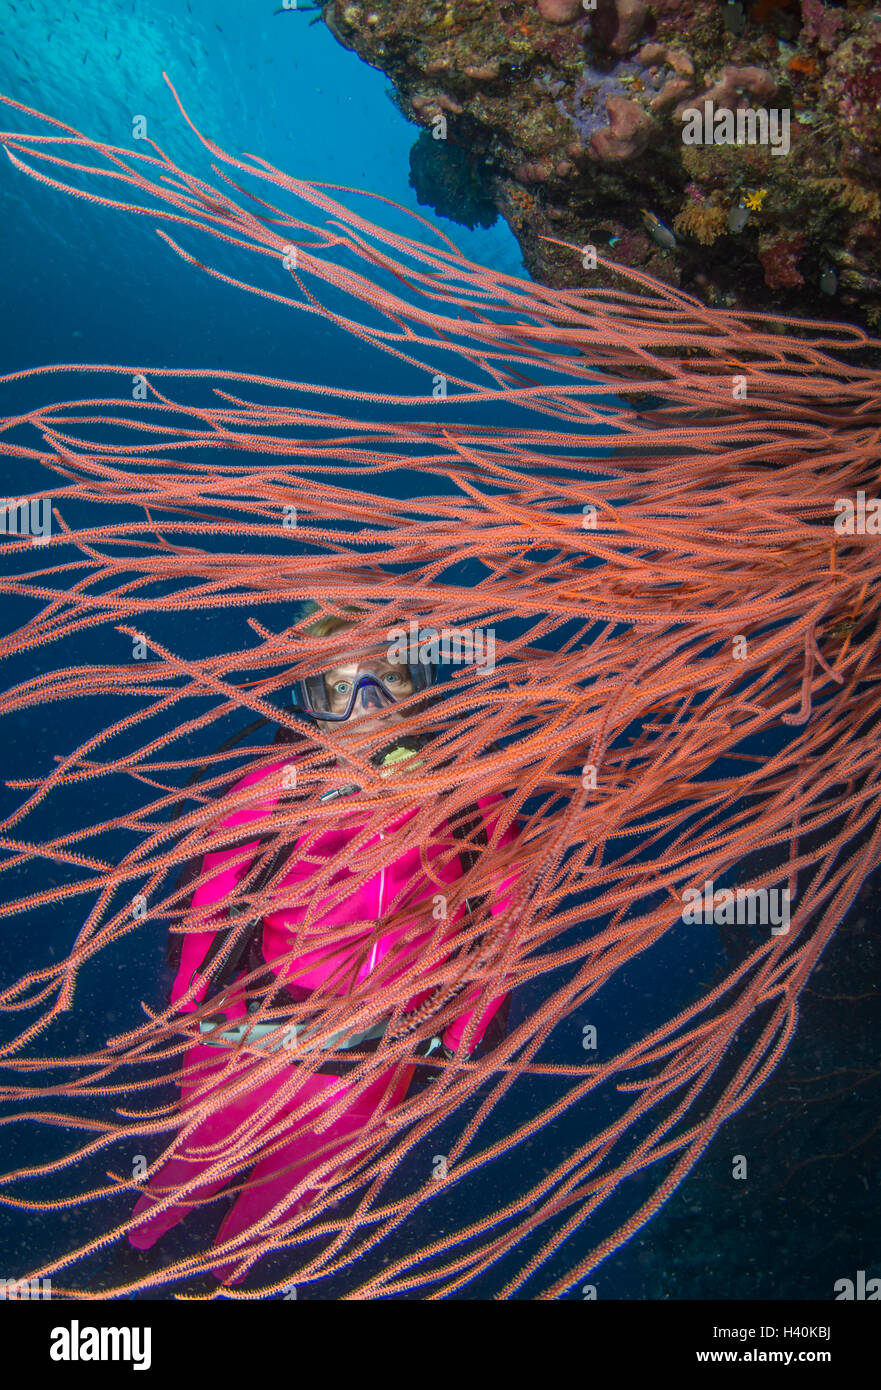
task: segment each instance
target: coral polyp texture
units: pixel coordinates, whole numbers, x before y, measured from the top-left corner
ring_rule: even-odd
[[[469,218],[474,222],[474,183],[483,185],[476,202],[497,208],[517,235],[529,273],[549,285],[574,284],[573,259],[547,238],[603,247],[613,259],[696,293],[712,305],[830,312],[875,326],[881,319],[881,10],[860,0],[825,5],[821,0],[683,0],[377,0],[365,5],[331,0],[322,14],[337,38],[391,78],[400,108],[435,142],[434,179],[419,178],[418,197],[449,216],[449,188],[461,175],[444,170],[466,151],[471,163]],[[775,112],[787,135],[777,149],[751,126],[728,143],[683,140],[685,113],[710,102],[717,113]],[[676,231],[675,245],[660,244],[646,226],[643,208]]]

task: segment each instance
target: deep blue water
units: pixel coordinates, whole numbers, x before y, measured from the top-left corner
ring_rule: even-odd
[[[368,68],[305,14],[271,15],[273,5],[227,0],[177,0],[172,4],[76,4],[76,10],[24,0],[0,0],[0,91],[102,139],[125,145],[135,116],[146,115],[153,138],[186,168],[205,169],[203,157],[181,121],[160,73],[166,69],[198,126],[229,151],[251,150],[295,175],[374,190],[428,217],[408,185],[408,151],[417,133],[388,98],[384,76]],[[328,327],[210,280],[176,258],[156,236],[150,220],[96,208],[35,185],[4,160],[0,164],[0,372],[54,362],[142,363],[201,368],[225,367],[311,381],[368,382],[370,390],[412,387],[409,373]],[[695,1174],[659,1218],[593,1276],[602,1297],[828,1297],[834,1279],[871,1266],[873,1254],[866,1231],[866,1193],[879,1187],[864,1146],[820,1166],[825,1176],[817,1191],[780,1184],[780,1197],[761,1159],[772,1141],[747,1113],[718,1139]],[[591,1015],[610,1046],[690,1000],[720,963],[719,947],[669,935],[662,946],[636,963],[623,983],[603,993]],[[166,986],[158,938],[112,953],[84,987],[87,1021],[71,1023],[68,1039],[78,1047],[137,1017],[139,999],[158,1003]],[[861,1131],[863,1095],[843,1084],[841,1105],[818,1133],[807,1102],[791,1120],[790,1146],[774,1150],[775,1163],[844,1152]],[[5,743],[5,775],[25,775],[86,735],[46,710],[19,720]],[[77,915],[49,913],[5,935],[4,978],[63,949]],[[67,1247],[72,1231],[101,1228],[101,1214],[61,1216],[52,1230],[37,1237],[23,1214],[1,1214],[3,1257]],[[477,231],[442,223],[467,256],[511,273],[523,273],[518,247],[504,224]],[[840,1022],[836,1016],[792,1049],[797,1078],[799,1057],[822,1071],[843,1066]],[[577,1138],[572,1117],[544,1141],[532,1141],[514,1161],[545,1172]],[[470,1194],[452,1193],[447,1212],[434,1203],[417,1230],[475,1218],[485,1194],[478,1183]],[[732,1199],[727,1177],[733,1152],[753,1156],[760,1178],[752,1196]],[[21,1126],[11,1144],[15,1160],[25,1161],[34,1135]],[[829,959],[835,982],[864,943],[845,940],[843,964]],[[783,1068],[768,1090],[768,1107],[787,1102]],[[225,644],[230,632],[205,622],[198,640]],[[3,415],[32,397],[18,388],[3,393]],[[83,639],[79,660],[106,661],[97,642]],[[8,467],[0,493],[24,488],[21,475]],[[868,889],[855,922],[875,921]],[[0,121],[5,129],[21,128],[18,114],[3,108]],[[562,1274],[574,1252],[570,1250],[551,1264],[547,1274]],[[467,1297],[489,1296],[492,1285],[477,1283]],[[525,995],[514,1005],[522,1014],[538,996]],[[388,224],[413,229],[388,209]],[[27,674],[12,664],[4,681]],[[52,829],[35,817],[33,834]],[[780,1201],[777,1227],[767,1214]],[[110,806],[89,807],[93,819]],[[594,1243],[578,1236],[576,1251]]]

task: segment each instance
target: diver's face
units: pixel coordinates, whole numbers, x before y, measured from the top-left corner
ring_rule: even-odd
[[[331,669],[323,675],[332,712],[343,713],[347,706],[353,689],[362,676],[371,675],[380,680],[396,700],[402,700],[413,693],[412,679],[408,667],[393,664],[382,658],[360,661],[356,659]],[[323,726],[328,732],[340,732],[357,720],[365,732],[403,722],[404,716],[379,688],[367,683],[358,693],[351,711],[346,720],[324,721]]]

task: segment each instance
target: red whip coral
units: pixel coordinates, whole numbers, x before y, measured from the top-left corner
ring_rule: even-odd
[[[831,516],[873,476],[881,417],[876,341],[847,326],[716,310],[637,271],[605,288],[556,290],[476,265],[418,217],[392,231],[256,156],[231,156],[210,141],[211,183],[153,152],[104,145],[9,101],[40,133],[3,132],[10,163],[23,175],[110,213],[148,219],[183,265],[276,312],[407,365],[401,395],[381,370],[338,386],[213,369],[134,365],[149,394],[132,398],[132,365],[28,368],[0,379],[23,399],[0,423],[5,454],[47,479],[64,526],[44,548],[6,536],[17,559],[0,578],[17,629],[0,636],[0,653],[44,663],[0,696],[0,715],[16,727],[34,710],[76,702],[90,711],[80,743],[63,716],[48,767],[27,767],[0,822],[7,879],[0,919],[51,913],[55,947],[2,990],[4,1095],[54,1138],[30,1166],[2,1174],[2,1200],[52,1222],[57,1246],[30,1277],[63,1275],[62,1297],[89,1297],[80,1266],[138,1224],[125,1207],[173,1158],[190,1164],[161,1203],[208,1207],[248,1184],[256,1149],[277,1155],[295,1134],[312,1141],[275,1208],[219,1247],[166,1252],[124,1292],[167,1285],[228,1259],[242,1278],[269,1254],[282,1254],[304,1284],[347,1278],[346,1298],[449,1296],[499,1269],[500,1299],[541,1278],[540,1298],[559,1298],[643,1227],[782,1060],[816,964],[881,854],[881,784],[875,735],[881,708],[881,551],[874,537],[836,532]],[[168,923],[192,944],[221,905],[245,919],[302,909],[291,935],[324,951],[340,938],[338,920],[316,921],[312,875],[292,882],[274,858],[302,842],[341,905],[405,851],[421,862],[440,808],[464,827],[473,861],[452,907],[473,912],[455,959],[442,950],[443,930],[403,900],[362,922],[347,975],[281,1007],[312,1039],[299,1055],[242,1043],[219,1054],[225,1088],[194,1087],[188,1132],[156,1088],[172,1078],[218,1004],[147,1007],[110,1040],[92,991],[76,1019],[89,1033],[57,1032],[98,963]],[[426,742],[387,779],[370,759],[380,735],[366,727],[346,745],[277,702],[280,693],[354,650],[386,650],[390,627],[418,615],[433,628],[500,625],[497,669],[457,668],[430,708],[402,701],[403,722]],[[671,971],[645,1024],[622,1008],[619,1040],[585,1059],[579,1026],[585,1004],[666,938],[694,958],[711,932],[682,909],[728,878],[749,894],[795,890],[784,930],[733,933],[735,959],[705,984]],[[399,1092],[437,1029],[509,986],[531,986],[528,1008],[495,1050],[472,1059],[465,1040],[440,1059],[433,1087],[409,1098]],[[247,871],[222,905],[183,897],[176,871],[217,846],[232,808],[261,820],[262,879]],[[299,750],[293,781],[278,772],[278,748],[227,741],[205,761],[204,746],[232,714],[271,719]],[[476,1181],[488,1204],[423,1223],[440,1187],[426,1162],[441,1122],[454,1185]],[[305,1081],[332,1088],[335,1116],[385,1086],[390,1104],[343,1134],[299,1096]],[[346,862],[323,845],[345,805],[323,799],[353,777],[364,834]],[[521,844],[473,838],[468,806],[491,791]],[[355,976],[389,926],[431,947]],[[358,613],[351,630],[321,639],[291,609],[307,595],[327,614]],[[193,1132],[231,1098],[243,1106],[234,1131],[192,1154]],[[193,614],[242,616],[209,650],[191,641]],[[236,982],[264,1018],[277,989],[255,970]],[[50,401],[43,390],[87,371],[86,398]],[[597,1212],[609,1219],[562,1263],[553,1256]],[[340,1056],[337,1043],[374,1027],[378,1046]],[[552,1160],[525,1162],[517,1147],[554,1136]],[[255,765],[274,780],[236,790],[230,776]],[[498,915],[487,903],[500,876],[516,880]],[[97,1208],[92,1225],[57,1221],[58,1209]],[[142,670],[124,651],[132,637],[150,646]],[[255,1129],[251,1091],[273,1082]],[[97,665],[83,658],[83,635],[101,635]],[[226,851],[242,855],[241,828],[226,831]],[[374,482],[406,475],[405,496]],[[255,1297],[290,1285],[274,1273]],[[133,1176],[132,1153],[152,1156]]]

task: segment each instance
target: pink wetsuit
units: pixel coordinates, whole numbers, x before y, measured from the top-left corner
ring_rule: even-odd
[[[356,982],[364,981],[412,930],[412,920],[379,936],[364,954],[365,927],[345,935],[346,922],[378,921],[404,899],[429,917],[425,933],[407,941],[400,951],[401,966],[385,975],[391,982],[412,967],[413,957],[431,941],[437,929],[430,908],[438,888],[421,870],[419,846],[413,846],[362,885],[357,893],[315,915],[314,930],[322,934],[339,924],[339,943],[302,953],[277,968],[272,964],[292,950],[291,930],[306,916],[303,904],[263,916],[261,954],[276,974],[291,971],[302,991],[318,988],[362,951]],[[268,1214],[313,1167],[326,1164],[336,1142],[342,1148],[373,1115],[400,1102],[408,1090],[414,1069],[407,1067],[391,1094],[386,1092],[394,1071],[386,1070],[319,1136],[304,1128],[280,1145],[276,1131],[273,1150],[257,1160],[237,1201],[224,1220],[215,1243],[228,1241]],[[257,1136],[290,1116],[293,1124],[303,1103],[324,1092],[324,1105],[312,1112],[316,1119],[331,1102],[337,1103],[349,1088],[342,1078],[324,1073],[309,1075],[292,1095],[273,1099],[291,1081],[288,1067],[275,1071],[214,1110],[188,1136],[186,1146],[164,1164],[148,1186],[157,1199],[210,1166],[211,1157],[189,1158],[186,1153],[207,1145],[218,1145],[237,1132]],[[355,805],[348,813],[342,800],[340,820],[311,842],[306,858],[291,854],[281,885],[300,883],[358,836],[364,822]],[[213,929],[185,935],[171,1002],[179,1002],[192,986],[191,1000],[180,1004],[181,1010],[195,1011],[211,982],[197,973],[216,934]],[[240,846],[205,855],[201,873],[216,867],[219,872],[195,891],[191,904],[199,908],[224,898],[251,867]],[[181,1102],[185,1118],[188,1098],[203,1098],[214,1071],[222,1072],[228,1060],[217,1046],[197,1044],[185,1053],[181,1079]],[[128,1235],[133,1246],[148,1249],[192,1208],[186,1199],[150,1215],[157,1204],[152,1195],[142,1195],[133,1214],[145,1217]],[[457,1050],[481,992],[478,987],[463,997],[463,1010],[444,1031],[443,1042],[452,1050]],[[222,822],[227,827],[255,820],[271,811],[277,798],[269,797],[259,806],[239,810]],[[476,1047],[505,997],[501,994],[486,1005],[469,1040],[469,1049]],[[490,909],[495,916],[506,908],[516,873],[510,872],[495,890]],[[448,853],[453,836],[443,825],[425,850],[429,861]],[[222,1189],[229,1180],[224,1174],[191,1190],[192,1201],[202,1201]],[[442,882],[455,883],[462,871],[457,855],[432,870]],[[490,810],[498,796],[478,799],[488,837],[492,837],[496,821]],[[285,765],[281,763],[250,773],[237,784],[237,789],[253,784]],[[391,820],[380,835],[391,835],[415,813],[415,807]],[[466,916],[464,908],[450,918],[451,949]],[[246,1016],[244,1004],[239,1000],[223,1011],[230,1020]],[[313,1193],[307,1190],[284,1214],[289,1215],[307,1205]],[[499,845],[509,844],[520,832],[515,822],[499,839]],[[218,1278],[230,1280],[231,1262],[215,1268]],[[342,866],[330,881],[335,885],[353,874]],[[347,992],[341,984],[324,990],[341,994]],[[428,991],[407,1002],[416,1008]],[[317,1147],[322,1151],[310,1164],[310,1153]],[[223,911],[217,917],[218,926],[226,925]],[[374,836],[364,848],[379,842]]]

